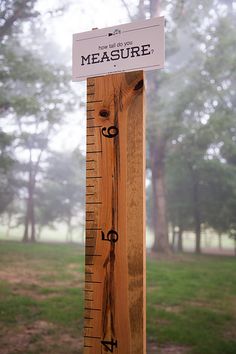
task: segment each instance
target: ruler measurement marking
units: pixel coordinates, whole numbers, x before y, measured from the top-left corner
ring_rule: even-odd
[[[100,257],[103,255],[99,254],[87,254],[84,256],[91,257]]]
[[[95,232],[103,230],[98,227],[88,227],[85,229],[86,233],[86,238],[87,242],[88,242],[93,240],[97,238],[94,236],[90,236],[89,232]],[[102,147],[99,151],[99,146],[98,149],[94,148],[94,151],[87,151],[87,156],[86,163],[95,162],[95,159],[89,159],[89,154],[102,154]],[[95,132],[90,133],[91,129],[102,128],[102,125],[95,125],[91,126],[87,126],[87,137],[91,137],[95,138]],[[87,103],[101,103],[103,100],[93,100],[89,101],[90,96],[92,98],[95,93],[96,92],[87,94],[88,99]],[[102,284],[102,281],[90,280],[86,279],[84,284],[91,284],[90,286],[98,284]],[[92,213],[95,214],[95,212],[88,211],[86,222],[93,222],[96,220],[91,220]],[[100,312],[102,311],[102,309],[90,307],[85,307],[85,310],[89,311]],[[93,201],[91,202],[86,202],[86,205],[101,205],[103,201]],[[95,275],[93,271],[85,271],[85,277],[89,278]],[[96,180],[102,179],[102,176],[89,176],[85,178],[87,180],[98,179]],[[84,335],[84,338],[101,340],[101,337]],[[95,249],[96,245],[85,245],[85,253],[91,248]],[[86,197],[90,197],[93,199],[96,193],[89,193],[87,189]],[[90,121],[94,123],[95,117],[91,116],[87,117],[88,125]],[[101,257],[102,255],[97,254],[89,255],[91,254],[86,254],[86,257]],[[85,289],[85,294],[93,294],[95,290]],[[92,305],[94,300],[86,298],[85,303]],[[97,142],[88,142],[86,146],[96,146]],[[89,168],[87,164],[86,171],[95,171],[95,168]],[[86,188],[95,188],[95,185],[87,184]],[[92,109],[87,109],[87,112],[95,112],[95,108],[90,108]],[[94,263],[85,263],[85,265],[89,266],[94,266]],[[89,329],[93,329],[92,325],[91,326],[83,327]],[[93,87],[96,85],[92,85]]]
[[[86,202],[86,204],[91,205],[100,205],[103,203],[101,202]]]
[[[85,307],[85,310],[100,311],[102,310],[97,308],[92,308],[88,307],[90,308]]]
[[[97,284],[101,284],[103,282],[99,281],[94,281],[90,280],[92,281],[86,280],[85,279],[85,283]]]
[[[90,129],[95,128],[101,128],[102,126],[103,125],[99,125],[95,126],[88,126],[86,127]]]
[[[96,230],[100,231],[103,229],[99,228],[86,228],[86,231],[94,230],[98,231]]]
[[[88,105],[90,103],[99,103],[104,101],[100,100],[93,100],[91,101],[87,101]]]

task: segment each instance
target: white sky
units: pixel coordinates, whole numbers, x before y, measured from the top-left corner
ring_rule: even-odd
[[[66,54],[69,59],[69,65],[71,68],[72,44],[72,34],[75,33],[87,31],[95,27],[101,28],[129,22],[127,13],[122,4],[122,0],[73,0],[69,1],[63,0],[39,0],[36,9],[42,13],[46,14],[43,18],[44,27],[46,28],[46,34],[48,39],[55,41],[58,45]],[[86,118],[85,107],[78,112],[74,112],[73,114],[67,114],[67,119],[68,123],[54,140],[51,148],[62,150],[74,149],[78,144],[82,150],[85,151],[85,138],[86,134],[85,129],[85,122]],[[53,18],[46,13],[53,9],[62,7],[70,2],[69,8],[61,16],[57,16]],[[72,83],[72,87],[83,97],[85,97],[85,82],[80,83]],[[133,1],[137,4],[137,0]]]
[[[73,33],[91,30],[94,26],[100,28],[114,25],[122,23],[129,22],[126,11],[123,7],[121,0],[73,0],[69,1],[61,0],[38,0],[37,8],[42,12],[63,6],[64,4],[71,3],[71,4],[64,14],[53,19],[49,17],[45,17],[45,23],[48,31],[48,35],[58,42],[60,46],[64,48],[71,48],[71,41]]]

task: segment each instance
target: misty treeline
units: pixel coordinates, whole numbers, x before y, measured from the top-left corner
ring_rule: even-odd
[[[67,68],[57,64],[53,59],[57,53],[45,56],[45,46],[48,52],[50,46],[44,36],[40,14],[35,9],[36,1],[19,0],[1,1],[1,17],[0,26],[1,48],[1,63],[0,74],[2,83],[0,89],[0,108],[1,112],[0,127],[0,199],[1,205],[0,210],[8,224],[8,233],[10,228],[22,225],[24,229],[22,239],[26,242],[33,242],[39,237],[43,227],[49,226],[53,227],[55,222],[64,222],[67,226],[67,237],[70,241],[75,222],[73,218],[79,222],[83,209],[84,197],[84,159],[79,150],[57,152],[52,149],[52,142],[58,132],[62,130],[65,123],[65,113],[78,108],[78,99],[73,92],[70,83],[70,72]],[[56,9],[48,15],[55,17],[60,9]]]
[[[218,0],[187,1],[137,0],[119,0],[127,12],[127,19],[133,21],[152,17],[164,12],[166,19],[166,70],[147,73],[147,177],[149,181],[147,192],[148,223],[155,235],[153,250],[166,253],[172,253],[169,234],[173,232],[179,251],[183,250],[182,237],[184,231],[193,231],[196,236],[195,251],[201,252],[201,231],[210,228],[220,236],[227,233],[232,239],[236,237],[236,85],[236,9],[234,1]],[[53,227],[57,222],[66,222],[69,238],[75,225],[74,221],[82,213],[84,206],[84,159],[78,147],[74,152],[59,152],[53,151],[51,142],[56,133],[64,127],[66,113],[78,108],[78,100],[70,86],[71,74],[68,68],[60,66],[42,55],[46,40],[39,25],[41,15],[35,9],[36,0],[2,0],[1,7],[0,36],[1,40],[0,133],[0,214],[9,224],[24,225],[24,231],[22,237],[23,241],[35,241],[45,225]],[[57,15],[64,9],[56,9],[50,15]]]

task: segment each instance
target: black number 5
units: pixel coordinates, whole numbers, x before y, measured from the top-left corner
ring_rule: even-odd
[[[113,138],[118,135],[119,131],[119,129],[115,126],[111,126],[107,128],[105,127],[102,128],[102,135],[105,137],[109,138]]]
[[[103,231],[101,231],[102,236],[102,240],[104,241],[108,241],[114,243],[118,241],[118,234],[115,230],[111,230],[107,233],[106,237]]]

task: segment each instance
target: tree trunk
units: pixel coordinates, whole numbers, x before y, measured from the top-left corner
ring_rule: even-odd
[[[222,234],[220,233],[218,233],[218,246],[221,251],[222,249]]]
[[[24,228],[24,232],[22,241],[25,242],[29,242],[29,199],[27,199],[26,212],[25,221]]]
[[[69,213],[67,221],[67,231],[66,238],[67,242],[72,242],[72,231],[71,218],[71,214]]]
[[[178,252],[183,252],[183,236],[182,238],[183,234],[183,230],[181,226],[179,226],[178,235],[178,242],[177,249],[178,247]]]
[[[200,254],[201,252],[201,219],[200,212],[199,193],[199,185],[198,180],[194,173],[194,171],[192,171],[193,183],[193,212],[195,228],[195,234],[196,238],[195,247],[195,253]]]
[[[13,212],[9,211],[8,216],[7,227],[6,238],[9,238],[10,236],[11,223],[12,219],[12,213]]]
[[[172,223],[171,225],[172,233],[172,249],[174,253],[176,250],[176,236],[175,227]]]
[[[32,182],[31,190],[30,193],[31,193],[30,198],[30,214],[31,230],[30,241],[34,243],[35,241],[36,243],[36,239],[35,224],[35,220],[34,203],[34,183]]]
[[[150,15],[151,17],[155,17],[160,15],[160,0],[150,0]]]
[[[165,158],[166,141],[164,144],[160,130],[155,141],[154,138],[150,144],[150,153],[152,176],[153,204],[152,213],[153,227],[155,238],[152,250],[155,252],[171,253],[168,237],[168,227],[166,215],[166,205],[165,190],[164,175],[165,163],[164,156]],[[132,21],[136,18],[143,19],[147,18],[148,11],[151,19],[152,18],[160,15],[160,0],[149,0],[149,3],[143,0],[139,0],[138,7],[138,12],[135,17],[130,16]],[[153,92],[157,92],[158,86],[158,80],[153,74],[148,81],[148,88]],[[127,9],[128,6],[125,0],[123,1]]]
[[[35,176],[33,172],[33,167],[31,150],[30,149],[29,169],[29,173],[28,186],[27,190],[28,194],[26,209],[25,226],[23,238],[23,242],[34,242],[36,241],[35,228],[35,221],[34,206],[34,202],[35,182]],[[31,225],[31,231],[29,235],[29,228]]]
[[[160,134],[158,134],[157,140],[152,139],[152,141],[150,144],[150,155],[152,175],[153,204],[153,228],[155,237],[154,244],[152,249],[154,252],[158,252],[167,254],[171,253],[171,249],[169,244],[168,235],[168,227],[166,215],[166,207],[165,184],[164,176],[165,168],[165,143],[162,138]]]
[[[41,224],[38,228],[38,233],[37,231],[36,236],[37,240],[40,240],[41,239],[41,235],[43,230],[43,226]]]
[[[166,143],[165,139],[159,127],[157,132],[156,139],[152,137],[150,145],[150,153],[152,176],[153,204],[153,227],[155,238],[153,248],[152,248],[154,252],[159,252],[167,254],[171,253],[171,248],[169,244],[168,233],[168,225],[166,215],[166,206],[165,183],[165,161]],[[150,0],[149,4],[150,8],[150,18],[160,15],[160,0]],[[152,77],[150,84],[155,90],[157,93],[158,85],[158,81],[156,77]]]

